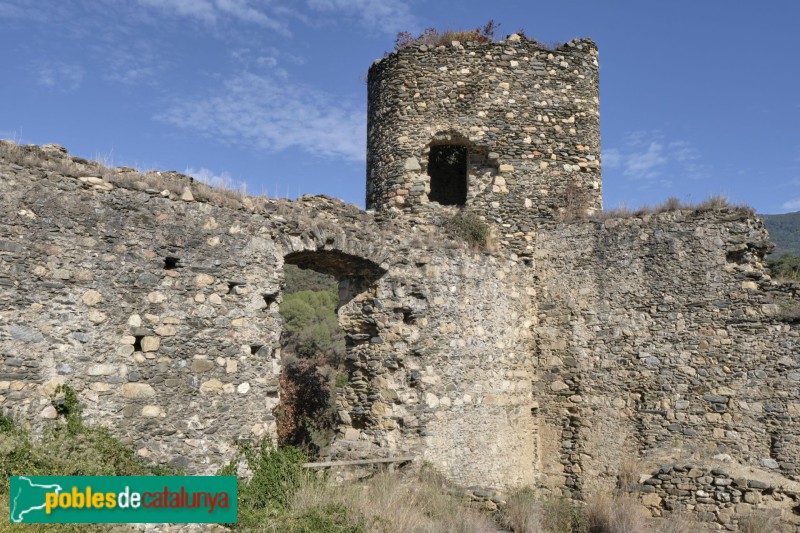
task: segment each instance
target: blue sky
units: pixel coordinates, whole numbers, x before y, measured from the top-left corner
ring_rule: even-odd
[[[616,0],[531,1],[295,0],[0,0],[0,137],[27,143],[59,142],[76,155],[143,169],[177,170],[237,189],[244,182],[248,193],[294,198],[299,194],[328,194],[363,206],[365,173],[366,72],[372,61],[392,49],[398,30],[420,31],[426,27],[460,29],[477,27],[491,18],[499,22],[501,37],[521,29],[541,41],[566,41],[576,37],[593,37],[600,49],[601,111],[605,207],[651,205],[671,196],[694,202],[719,193],[768,214],[800,210],[800,64],[796,41],[800,4],[795,1],[734,2],[719,0],[670,1]]]

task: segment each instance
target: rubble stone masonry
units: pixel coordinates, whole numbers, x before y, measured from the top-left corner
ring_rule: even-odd
[[[52,392],[63,382],[76,390],[88,422],[105,426],[145,458],[209,475],[232,456],[236,439],[275,437],[274,407],[280,402],[282,267],[287,262],[336,276],[340,286],[340,323],[347,338],[347,384],[337,389],[338,430],[329,454],[335,460],[414,456],[482,495],[529,485],[579,499],[598,487],[610,488],[634,470],[632,485],[655,515],[688,509],[716,528],[737,529],[737,516],[762,507],[794,518],[800,498],[800,367],[797,287],[772,281],[763,261],[770,246],[764,224],[748,209],[713,206],[616,217],[585,217],[601,207],[596,47],[588,40],[575,40],[553,51],[514,35],[505,42],[484,45],[458,43],[432,50],[417,46],[382,59],[370,70],[367,212],[328,197],[303,197],[297,201],[213,196],[206,186],[174,173],[155,175],[160,187],[128,168],[109,169],[72,157],[58,147],[0,146],[0,409],[35,432],[53,423]],[[444,221],[460,209],[428,201],[427,151],[438,142],[464,144],[470,159],[465,209],[481,216],[492,229],[494,246],[477,251],[446,233]]]

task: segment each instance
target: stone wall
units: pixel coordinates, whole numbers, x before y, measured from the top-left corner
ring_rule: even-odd
[[[66,383],[77,391],[88,422],[105,425],[136,448],[139,455],[185,467],[196,473],[213,472],[231,453],[236,438],[275,437],[274,408],[279,401],[282,266],[286,261],[333,275],[340,280],[340,322],[346,335],[348,384],[337,391],[338,432],[329,454],[334,459],[373,458],[408,453],[433,461],[454,478],[470,484],[485,479],[494,484],[531,482],[531,333],[525,325],[531,303],[513,260],[469,251],[463,242],[441,247],[443,229],[413,220],[376,219],[354,207],[321,196],[295,202],[225,199],[226,206],[197,201],[199,184],[171,174],[168,180],[182,195],[151,185],[124,169],[101,169],[78,162],[60,152],[27,147],[24,167],[13,156],[0,161],[0,187],[5,215],[0,226],[0,317],[0,403],[4,412],[38,430],[56,415],[50,399],[57,384]],[[522,321],[522,328],[508,322],[509,315]],[[521,451],[510,458],[503,453],[505,448]]]
[[[515,35],[496,43],[451,43],[431,49],[418,43],[374,63],[369,72],[367,184],[367,208],[380,210],[394,206],[405,209],[421,209],[429,203],[430,183],[428,163],[431,144],[455,144],[469,147],[467,206],[513,233],[528,231],[533,220],[563,214],[564,210],[581,211],[602,209],[601,187],[597,48],[590,39],[575,40],[550,51],[532,40]]]
[[[542,484],[566,487],[574,496],[591,489],[589,481],[610,488],[631,460],[643,467],[666,459],[691,460],[699,467],[715,459],[781,473],[787,479],[797,479],[800,450],[800,428],[795,420],[800,410],[800,359],[797,348],[798,332],[795,319],[783,312],[785,305],[797,305],[797,300],[778,302],[774,286],[763,266],[763,256],[770,246],[763,224],[746,209],[684,210],[600,222],[542,227],[537,241],[536,272],[538,286],[537,373],[534,394],[539,400],[539,418],[551,432],[543,438]]]
[[[744,209],[679,210],[626,218],[531,225],[521,238],[497,223],[492,229],[501,236],[496,251],[474,250],[446,235],[443,223],[456,209],[365,212],[326,197],[305,197],[296,202],[243,198],[199,202],[202,186],[176,174],[162,176],[166,190],[127,169],[104,169],[77,161],[59,151],[1,146],[0,170],[3,211],[0,228],[0,402],[3,412],[37,431],[56,421],[50,397],[58,383],[76,389],[88,422],[104,425],[150,460],[188,467],[190,472],[211,473],[231,455],[236,438],[275,437],[273,409],[279,399],[282,267],[285,261],[336,276],[340,283],[340,322],[346,334],[348,383],[337,391],[338,429],[326,458],[355,459],[408,455],[429,461],[453,480],[489,496],[529,484],[574,497],[615,485],[626,468],[648,479],[662,464],[692,465],[702,477],[680,476],[675,494],[659,475],[646,503],[657,515],[678,504],[714,515],[717,526],[736,528],[736,519],[724,520],[735,505],[767,506],[777,499],[746,495],[758,488],[736,484],[725,496],[704,496],[712,468],[755,469],[731,479],[759,480],[768,474],[785,510],[796,494],[787,482],[797,481],[800,452],[800,361],[797,346],[797,288],[776,285],[762,266],[769,243],[762,223]]]
[[[735,530],[746,520],[761,516],[763,521],[781,519],[800,528],[800,518],[796,512],[786,511],[796,507],[797,500],[800,496],[800,483],[766,472],[751,469],[721,465],[702,467],[692,463],[669,463],[662,466],[650,475],[643,475],[639,482],[630,484],[626,489],[633,493],[639,493],[643,504],[656,516],[670,519],[674,513],[690,513],[696,522],[712,529]]]

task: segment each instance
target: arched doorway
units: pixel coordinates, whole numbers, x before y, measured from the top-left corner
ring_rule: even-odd
[[[280,386],[280,402],[274,412],[277,422],[279,444],[300,446],[313,456],[324,455],[335,436],[350,427],[368,427],[370,422],[349,413],[347,395],[353,393],[346,387],[354,374],[360,377],[359,352],[369,349],[369,340],[375,327],[363,313],[361,300],[371,300],[370,293],[376,282],[385,272],[380,266],[367,259],[337,251],[312,250],[289,253],[285,257],[285,275],[297,279],[296,269],[303,269],[310,290],[287,284],[281,309],[284,325],[282,340],[283,353]],[[324,276],[308,276],[309,270]],[[308,327],[302,322],[309,319]]]

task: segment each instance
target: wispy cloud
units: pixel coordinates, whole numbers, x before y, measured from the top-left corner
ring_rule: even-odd
[[[791,200],[786,202],[782,204],[782,208],[785,209],[789,210],[800,209],[800,198],[796,198],[798,199]]]
[[[365,159],[365,111],[354,103],[344,103],[326,94],[274,76],[244,72],[228,80],[216,91],[194,97],[183,97],[157,118],[180,127],[233,143],[246,143],[262,150],[276,152],[291,148],[299,148],[310,154],[360,162]]]
[[[653,131],[638,131],[627,134],[620,146],[607,149],[603,151],[603,164],[605,168],[621,170],[623,175],[632,180],[665,182],[663,178],[666,173],[675,178],[701,179],[709,175],[709,167],[702,163],[700,155],[690,142],[683,140],[667,140],[661,131]]]
[[[290,33],[287,24],[267,14],[264,10],[256,8],[250,0],[138,0],[141,5],[157,8],[174,15],[190,17],[213,25],[224,18],[231,18],[239,21],[253,24],[270,29],[286,36]]]
[[[272,69],[282,62],[285,64],[302,65],[306,63],[306,58],[285,50],[281,50],[274,46],[265,46],[254,49],[250,48],[241,48],[235,49],[230,52],[230,57],[239,64],[243,65],[245,69],[260,68]]]
[[[166,67],[164,60],[160,59],[154,47],[143,41],[131,42],[126,48],[115,48],[108,51],[104,58],[104,78],[108,80],[126,84],[133,84],[137,83],[154,84],[157,78],[157,74]]]
[[[38,85],[67,92],[77,90],[82,83],[85,73],[83,67],[76,65],[58,62],[52,62],[48,63],[42,63],[34,68],[34,74]]]
[[[21,19],[39,21],[43,21],[48,19],[48,14],[45,9],[42,9],[38,6],[32,5],[29,3],[20,5],[20,2],[10,1],[0,1],[0,19],[6,18],[9,19]]]
[[[184,173],[202,182],[217,188],[223,188],[229,190],[241,190],[246,184],[242,181],[234,179],[228,172],[224,172],[217,174],[206,168],[195,169],[193,168],[186,168]]]
[[[403,30],[412,30],[416,25],[416,21],[411,13],[408,2],[404,0],[307,0],[307,5],[314,10],[321,12],[335,13],[357,17],[368,29],[376,30],[387,33],[393,33]]]

